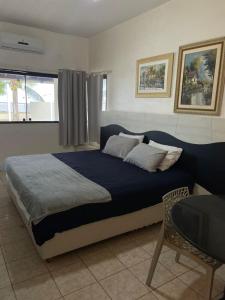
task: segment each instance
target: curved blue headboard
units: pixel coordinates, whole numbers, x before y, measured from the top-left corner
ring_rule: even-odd
[[[144,142],[147,143],[150,139],[159,143],[170,145],[183,148],[183,152],[181,157],[177,163],[176,163],[175,167],[179,167],[184,168],[190,172],[195,176],[197,183],[206,189],[210,192],[214,194],[218,194],[225,195],[225,142],[205,144],[195,144],[189,143],[182,141],[167,133],[159,131],[149,131],[141,133],[137,133],[131,132],[119,125],[113,124],[101,128],[100,148],[103,149],[108,139],[112,135],[117,135],[121,132],[129,134],[140,134],[145,135]]]

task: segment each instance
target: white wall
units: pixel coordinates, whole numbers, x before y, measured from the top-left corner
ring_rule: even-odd
[[[103,126],[111,124],[118,124],[129,130],[137,133],[146,131],[155,130],[163,131],[175,136],[181,140],[192,143],[201,144],[225,141],[225,118],[220,118],[203,116],[199,116],[183,114],[161,114],[161,115],[152,113],[116,111],[107,111],[102,113],[101,118],[101,123]]]
[[[58,141],[58,124],[54,123],[33,123],[29,124],[0,124],[0,165],[7,156],[30,154],[39,153],[58,152],[62,151],[62,147],[59,146]]]
[[[87,70],[89,65],[88,48],[88,39],[74,36],[55,33],[48,31],[25,26],[18,25],[0,22],[0,31],[4,31],[39,38],[44,42],[45,53],[43,55],[13,51],[0,49],[0,67],[6,67],[33,70],[31,71],[53,72],[57,72],[58,69],[63,68],[68,68],[80,70]]]
[[[130,20],[117,26],[90,39],[90,69],[93,71],[112,70],[112,77],[110,85],[110,89],[109,110],[145,112],[161,114],[173,114],[177,61],[179,46],[225,35],[225,0],[171,0],[171,1],[155,9]],[[136,60],[142,58],[166,53],[175,52],[175,58],[172,95],[171,98],[155,99],[145,99],[135,98],[135,76]],[[225,117],[225,105],[223,105],[221,117]]]
[[[0,22],[0,31],[10,32],[39,38],[44,41],[45,52],[43,55],[5,50],[0,49],[0,68],[25,69],[35,71],[56,73],[59,68],[68,68],[80,70],[88,70],[89,61],[88,52],[88,40],[84,38],[68,35],[59,34],[30,27]],[[71,150],[71,148],[64,148],[59,146],[58,139],[58,123],[46,124],[34,124],[0,124],[0,164],[7,156],[11,155],[65,151]]]

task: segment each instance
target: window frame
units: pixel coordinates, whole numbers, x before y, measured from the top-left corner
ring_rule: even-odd
[[[28,76],[35,76],[40,77],[57,78],[58,80],[58,74],[50,73],[35,72],[31,71],[20,70],[16,70],[6,69],[0,68],[0,73],[10,74]],[[0,124],[27,124],[44,123],[59,123],[59,121],[29,121],[25,120],[27,121],[0,121]]]
[[[101,111],[102,112],[104,112],[108,110],[108,75],[109,74],[105,73],[103,75],[103,80],[106,80],[106,97],[105,110],[102,109],[103,108],[103,104],[102,102]],[[103,98],[103,95],[102,96]]]

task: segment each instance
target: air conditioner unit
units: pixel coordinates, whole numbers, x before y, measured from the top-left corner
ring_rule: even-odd
[[[39,39],[26,36],[19,35],[11,33],[4,32],[0,32],[0,48],[5,49],[22,51],[34,53],[43,54],[44,52],[43,42]]]

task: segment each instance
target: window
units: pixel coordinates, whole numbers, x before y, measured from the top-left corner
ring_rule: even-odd
[[[102,98],[102,111],[106,111],[107,109],[107,86],[108,88],[107,83],[107,74],[104,74],[103,77],[103,83]]]
[[[57,95],[58,83],[58,77],[57,75],[28,72],[18,71],[0,70],[0,122],[23,121],[58,121],[58,99]]]

